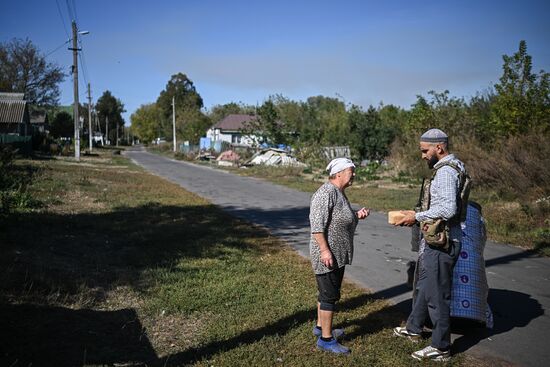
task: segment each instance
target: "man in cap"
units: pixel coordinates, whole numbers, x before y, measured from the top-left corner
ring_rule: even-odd
[[[423,360],[446,361],[450,359],[451,340],[450,335],[450,303],[453,268],[460,252],[462,237],[459,208],[460,208],[461,172],[464,173],[464,164],[449,152],[449,140],[447,134],[438,129],[430,129],[420,137],[420,150],[430,169],[435,170],[432,179],[424,186],[421,211],[403,211],[404,218],[395,224],[409,226],[419,223],[426,229],[425,223],[433,223],[441,218],[446,224],[446,242],[442,245],[432,245],[433,241],[428,241],[425,233],[420,245],[418,261],[418,271],[415,285],[412,310],[407,320],[406,326],[393,328],[395,335],[408,338],[413,341],[419,340],[428,315],[433,325],[431,345],[411,354],[413,358]]]
[[[333,316],[336,302],[340,299],[340,291],[344,273],[345,265],[351,264],[353,255],[353,239],[358,220],[366,218],[369,214],[369,209],[362,208],[358,211],[353,210],[344,192],[347,187],[351,186],[355,173],[355,166],[351,160],[346,158],[336,158],[329,163],[326,169],[330,179],[314,193],[311,200],[310,215],[311,232],[310,247],[311,262],[316,278],[319,293],[317,305],[317,323],[313,330],[313,334],[318,337],[317,348],[326,351],[339,354],[349,354],[350,350],[335,340],[343,334],[343,329],[332,329]]]

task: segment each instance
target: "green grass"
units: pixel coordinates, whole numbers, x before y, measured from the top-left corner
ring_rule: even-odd
[[[33,168],[38,173],[28,191],[43,205],[13,212],[0,218],[0,344],[7,353],[0,356],[0,365],[11,365],[17,358],[19,365],[131,365],[262,366],[285,365],[291,366],[348,365],[404,366],[414,364],[408,355],[420,346],[392,336],[391,328],[403,321],[404,315],[384,301],[374,299],[365,291],[346,282],[334,325],[346,328],[347,336],[343,343],[354,351],[350,357],[331,356],[316,350],[311,332],[315,316],[316,286],[309,262],[263,230],[232,218],[204,200],[172,184],[146,173],[122,158],[103,153],[97,157],[86,157],[78,164],[69,159],[17,162],[17,166]],[[463,355],[453,359],[451,365],[465,364]]]

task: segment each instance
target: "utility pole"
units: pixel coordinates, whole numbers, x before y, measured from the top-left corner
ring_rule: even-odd
[[[108,116],[106,116],[106,125],[105,132],[106,130],[105,137],[105,144],[107,144],[108,138]]]
[[[74,127],[75,149],[75,158],[78,162],[80,159],[80,134],[79,123],[80,125],[79,116],[79,105],[78,82],[78,58],[77,37],[78,33],[77,31],[76,22],[72,20],[72,48],[69,49],[73,51],[73,66],[72,73],[73,71],[74,93]]]
[[[88,83],[88,108],[89,136],[89,147],[91,153],[92,151],[92,133],[91,106],[91,100],[90,83]]]
[[[175,115],[175,97],[174,95],[172,99],[173,115],[173,148],[174,154],[176,151],[176,134]]]
[[[116,122],[116,144],[115,144],[117,148],[119,145],[119,127],[120,129],[118,122]]]

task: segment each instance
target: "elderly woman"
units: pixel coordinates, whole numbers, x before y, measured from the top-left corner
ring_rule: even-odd
[[[350,353],[349,349],[339,343],[336,339],[343,334],[343,329],[332,330],[332,322],[336,303],[340,298],[340,291],[346,265],[351,264],[353,255],[353,239],[358,220],[366,218],[369,214],[369,209],[362,208],[357,212],[353,210],[344,192],[347,187],[351,186],[355,175],[355,166],[351,160],[346,158],[336,158],[329,163],[326,169],[329,174],[329,180],[314,193],[311,200],[310,215],[311,234],[310,247],[311,262],[315,273],[319,292],[317,305],[318,313],[317,324],[314,328],[314,334],[318,336],[317,345],[319,349],[335,353],[344,354]]]

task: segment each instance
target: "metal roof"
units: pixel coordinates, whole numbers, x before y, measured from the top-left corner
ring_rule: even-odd
[[[24,93],[14,93],[0,92],[0,100],[24,100]]]
[[[211,128],[215,129],[235,131],[242,130],[246,128],[246,123],[257,120],[258,117],[244,114],[230,114],[221,120]]]
[[[0,93],[0,123],[25,123],[26,113],[28,120],[27,103],[23,98],[23,93]]]

